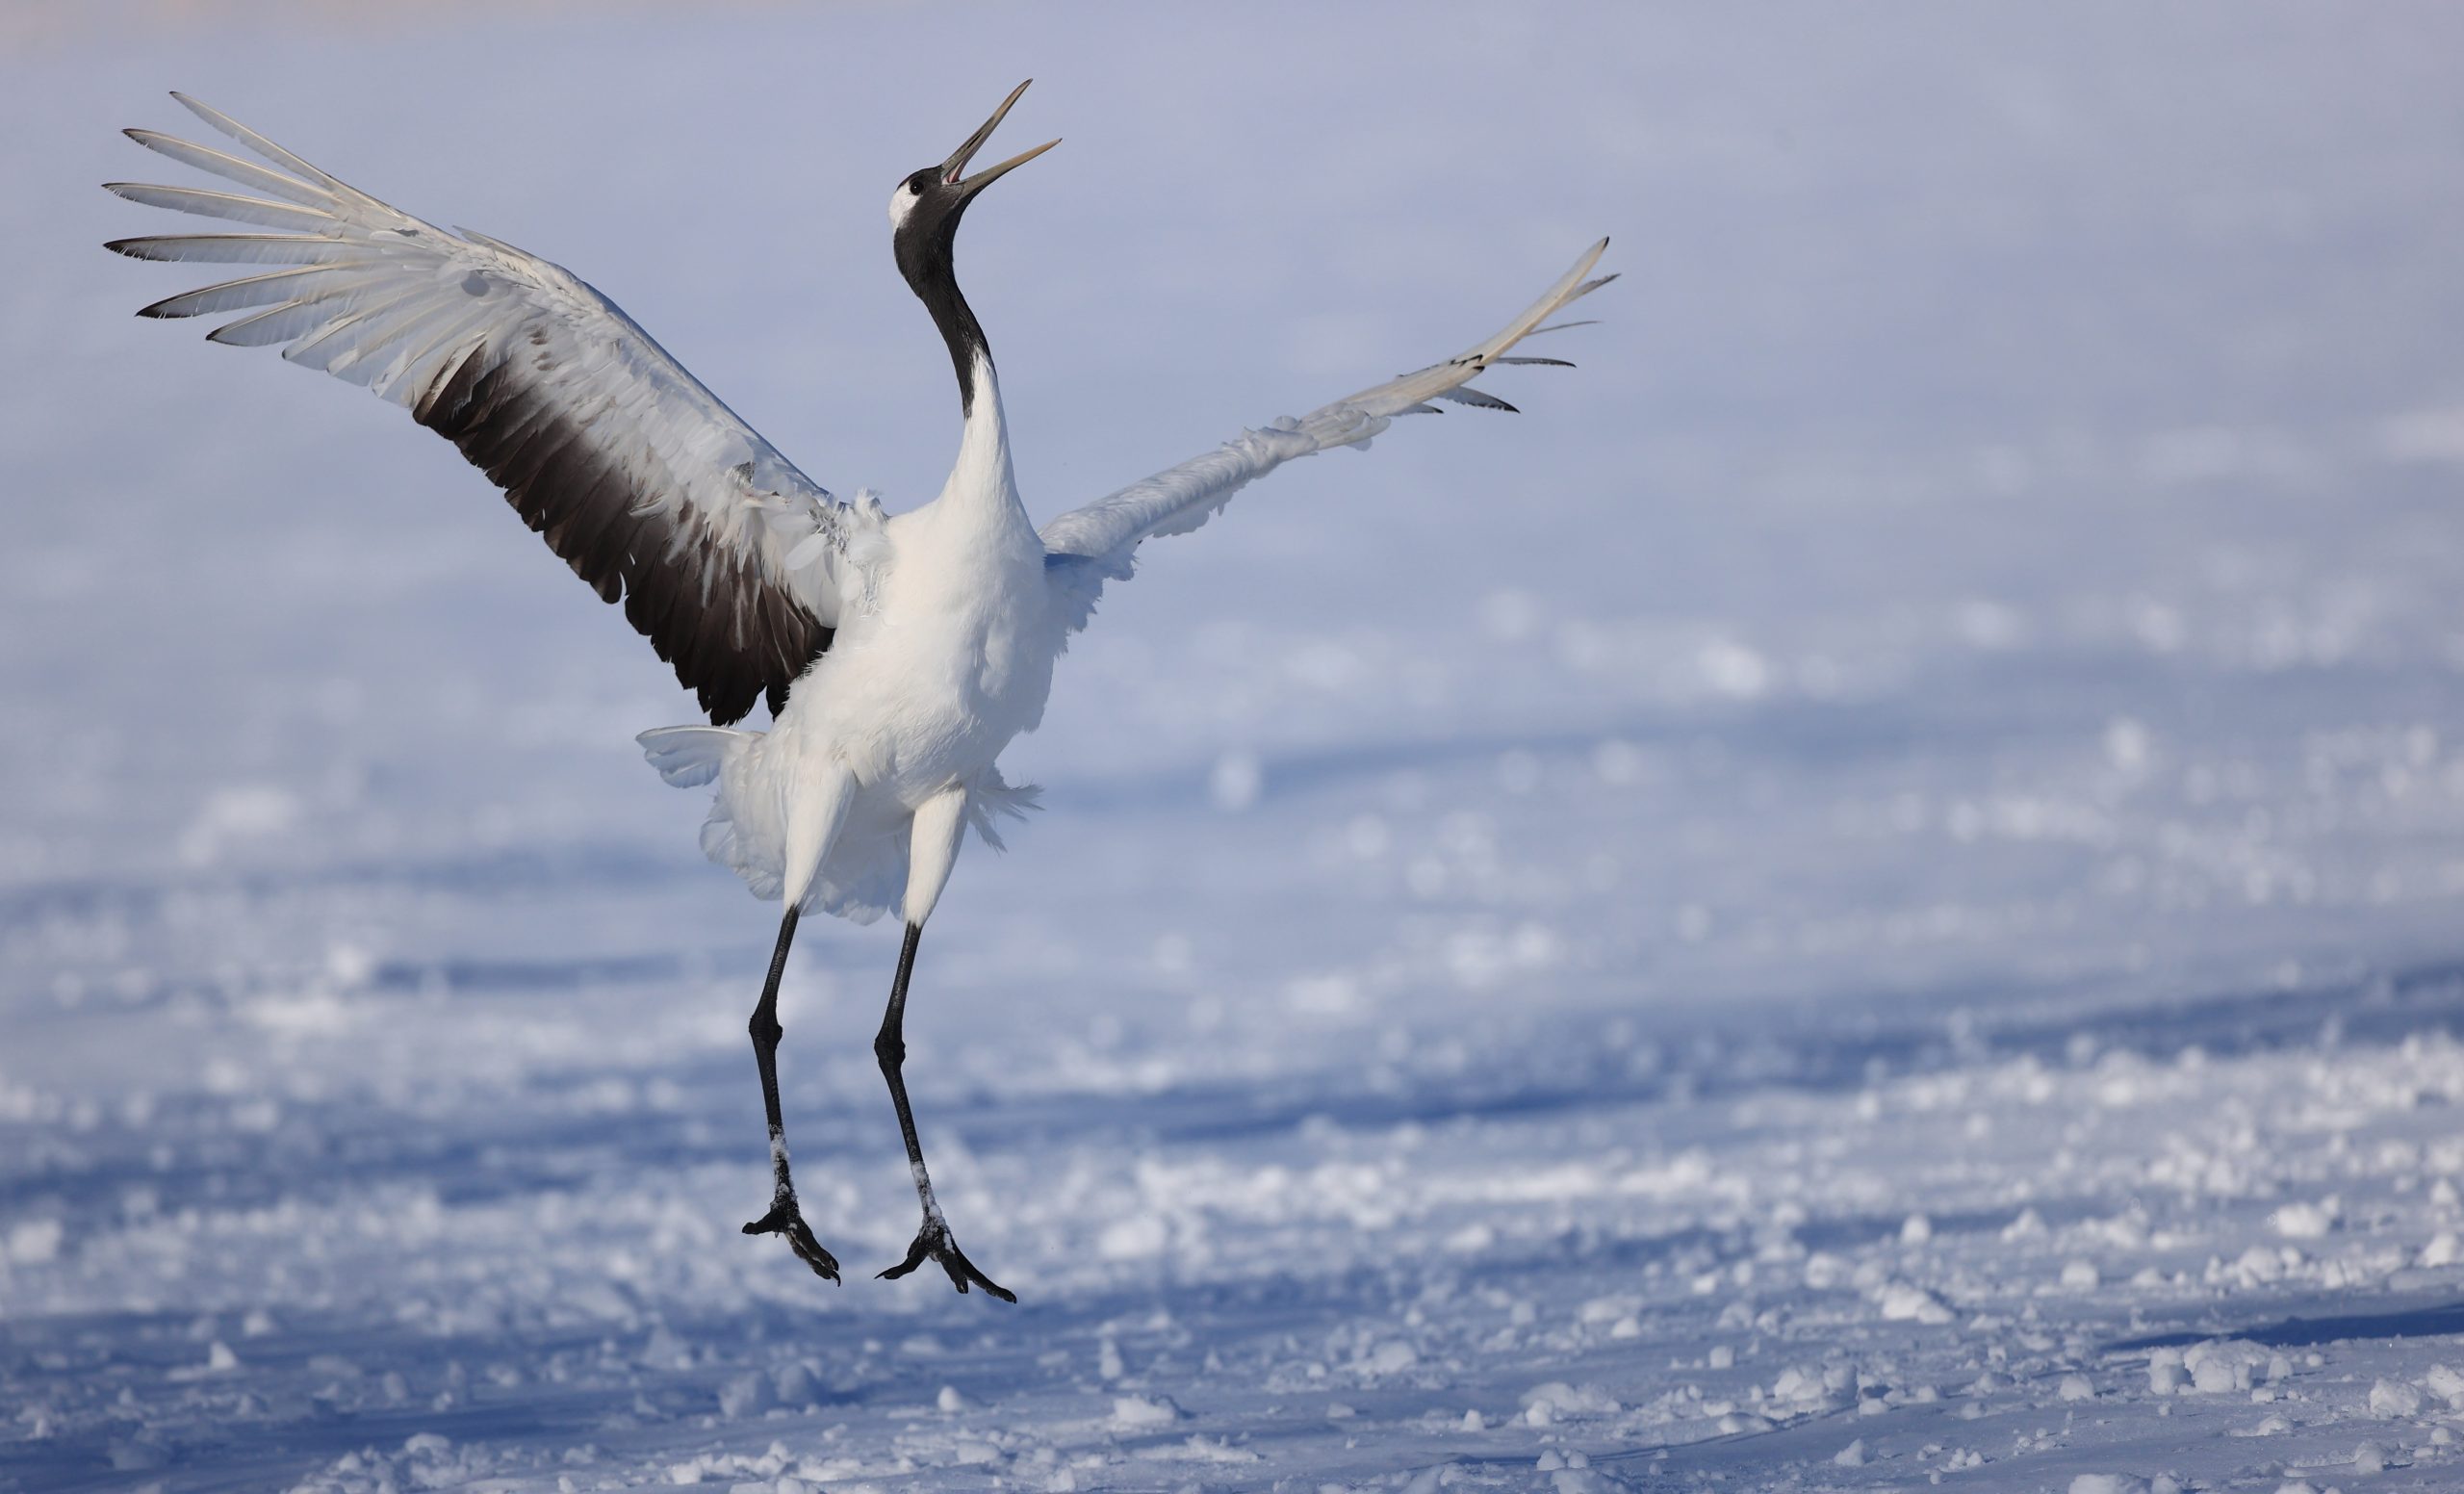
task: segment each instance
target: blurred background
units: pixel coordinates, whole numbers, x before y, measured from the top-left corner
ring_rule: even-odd
[[[1137,1448],[1213,1442],[1204,1480],[1238,1486],[1545,1455],[1582,1431],[1600,1457],[1791,1425],[1755,1341],[1836,1354],[1845,1322],[1892,1324],[1895,1384],[1965,1382],[1989,1316],[2087,1258],[2078,1342],[2006,1349],[2043,1366],[2196,1301],[2304,1178],[2339,1188],[2332,1241],[2413,1270],[2440,1228],[2411,1099],[2451,1090],[2464,887],[2464,553],[2454,506],[2464,449],[2464,14],[2432,5],[1073,7],[21,5],[2,18],[0,756],[0,1488],[282,1481],[923,1478],[945,1464],[1048,1487],[1174,1486]],[[842,1293],[734,1228],[762,1199],[759,1101],[741,1036],[774,922],[694,849],[705,800],[660,786],[630,736],[694,715],[663,667],[444,445],[362,393],[128,314],[201,278],[101,253],[100,241],[172,227],[93,184],[187,178],[116,129],[203,130],[164,90],[190,91],[410,213],[515,242],[592,280],[820,482],[908,507],[938,490],[958,429],[944,351],[889,265],[886,195],[1033,75],[1004,138],[1065,140],[970,215],[960,268],[999,359],[1023,491],[1039,519],[1486,333],[1604,232],[1621,280],[1534,351],[1577,361],[1487,381],[1524,415],[1457,410],[1276,475],[1196,537],[1157,541],[1064,662],[1046,726],[1004,760],[1049,811],[959,869],[919,967],[909,1075],[955,1227],[1023,1311],[857,1279],[912,1230],[895,1137],[866,1046],[895,950],[885,929],[809,926],[789,979],[783,1070],[813,1222],[853,1271]],[[2302,1084],[2410,1096],[2378,1120],[2267,1135]],[[2380,1120],[2412,1152],[2359,1181],[2302,1170]],[[1959,1307],[1966,1344],[1886,1299],[1886,1277]],[[2252,1290],[2349,1284],[2319,1245]],[[2109,1097],[2115,1063],[2207,1076]],[[1721,1458],[1828,1461],[1849,1432]],[[2137,1233],[2058,1234],[2139,1210]]]

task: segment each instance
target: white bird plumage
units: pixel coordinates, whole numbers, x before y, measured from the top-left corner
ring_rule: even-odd
[[[704,849],[786,911],[753,1031],[770,1114],[776,1188],[771,1215],[746,1229],[782,1232],[814,1270],[837,1274],[795,1209],[773,1070],[776,987],[798,914],[821,911],[864,921],[894,910],[909,931],[878,1050],[892,1091],[926,1219],[900,1275],[933,1257],[963,1292],[970,1282],[1008,1298],[959,1252],[934,1199],[900,1077],[900,1022],[916,942],[970,826],[997,848],[996,819],[1031,806],[1036,790],[1006,785],[996,760],[1011,740],[1040,724],[1057,660],[1110,581],[1128,578],[1144,539],[1197,529],[1247,483],[1296,457],[1367,441],[1436,400],[1512,410],[1469,381],[1497,365],[1558,361],[1509,355],[1553,315],[1614,276],[1589,278],[1604,239],[1508,325],[1462,354],[1264,426],[1034,528],[1018,493],[994,366],[948,265],[958,219],[976,191],[1046,146],[970,177],[963,170],[1024,86],[948,161],[901,182],[890,210],[902,270],[951,345],[965,410],[958,458],[940,495],[894,516],[867,494],[841,502],[754,431],[602,294],[562,269],[481,233],[440,230],[346,185],[212,108],[173,97],[271,167],[148,130],[126,132],[145,147],[260,194],[114,182],[109,189],[137,202],[234,221],[259,231],[141,237],[109,245],[137,258],[275,267],[153,303],[148,317],[244,314],[209,334],[217,343],[282,347],[284,357],[370,388],[454,441],[573,568],[645,634],[715,723],[644,732],[649,760],[671,785],[716,785]],[[765,698],[773,717],[767,732],[731,727]]]

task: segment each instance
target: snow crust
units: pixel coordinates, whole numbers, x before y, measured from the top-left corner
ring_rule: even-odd
[[[2464,695],[2455,484],[2464,465],[2464,19],[2430,8],[2373,28],[2323,8],[1806,10],[1374,6],[1288,11],[544,10],[442,5],[375,20],[128,6],[29,23],[6,59],[0,627],[0,1489],[1039,1489],[2435,1491],[2464,1482]],[[1064,662],[1048,726],[1004,764],[1048,792],[1006,859],[968,850],[922,949],[906,1069],[951,1226],[1019,1307],[870,1277],[913,1233],[912,1196],[870,1051],[895,936],[810,921],[786,982],[781,1069],[806,1210],[850,1277],[834,1290],[736,1226],[767,1202],[760,1101],[743,1033],[773,923],[693,849],[698,806],[641,769],[631,734],[690,715],[655,660],[433,439],[355,392],[127,315],[180,285],[92,245],[166,225],[90,185],[151,169],[116,128],[185,122],[160,90],[192,90],[405,209],[522,243],[598,284],[821,482],[910,502],[938,488],[956,429],[943,353],[890,271],[877,204],[1031,71],[1018,126],[1067,138],[969,215],[964,272],[1001,360],[1029,505],[1045,517],[1287,412],[1450,351],[1600,232],[1624,278],[1500,393],[1527,411],[1399,422],[1371,453],[1296,463],[1199,536],[1157,542]]]

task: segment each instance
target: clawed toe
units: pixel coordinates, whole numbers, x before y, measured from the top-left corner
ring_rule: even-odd
[[[960,1250],[942,1221],[928,1218],[903,1261],[878,1274],[881,1277],[895,1279],[914,1272],[927,1258],[938,1262],[960,1294],[980,1286],[988,1295],[1014,1304],[1016,1296],[986,1275]],[[766,1215],[741,1226],[746,1235],[782,1234],[795,1253],[819,1275],[835,1283],[840,1280],[840,1268],[834,1257],[821,1246],[803,1217],[793,1196],[779,1198]]]
[[[991,1280],[970,1262],[956,1245],[942,1221],[928,1217],[904,1259],[898,1264],[878,1273],[880,1278],[897,1279],[913,1272],[928,1258],[939,1263],[960,1294],[967,1294],[972,1286],[981,1286],[988,1295],[1014,1304],[1017,1300],[1014,1294]]]
[[[741,1231],[748,1235],[777,1233],[784,1236],[796,1255],[809,1266],[817,1275],[835,1283],[840,1279],[839,1266],[835,1259],[818,1241],[802,1216],[793,1196],[788,1196],[776,1200],[771,1210],[760,1219],[744,1224]]]

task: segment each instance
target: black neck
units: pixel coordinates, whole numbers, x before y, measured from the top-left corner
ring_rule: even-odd
[[[977,396],[974,374],[979,357],[988,368],[991,358],[985,333],[956,282],[953,260],[955,234],[963,204],[955,210],[912,235],[901,234],[895,247],[902,274],[931,314],[948,348],[960,387],[963,414],[972,415]]]

